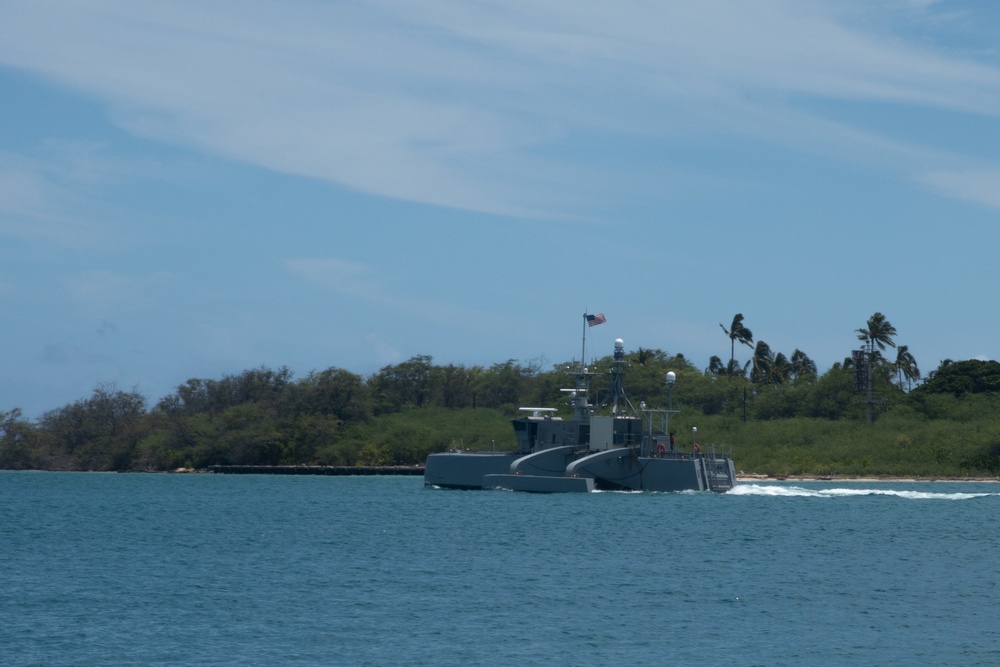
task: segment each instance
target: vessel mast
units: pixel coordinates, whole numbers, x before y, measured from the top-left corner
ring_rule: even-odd
[[[627,363],[625,357],[623,340],[619,338],[615,342],[610,388],[606,397],[600,404],[600,409],[610,405],[612,414],[617,415],[625,412],[625,406],[633,414],[639,414],[626,395],[624,390],[622,381]]]

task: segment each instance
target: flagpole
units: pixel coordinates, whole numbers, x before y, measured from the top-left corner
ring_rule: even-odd
[[[586,332],[588,327],[586,308],[583,317],[583,324],[582,343],[581,360],[580,367],[581,373],[585,367],[585,360],[586,338]]]

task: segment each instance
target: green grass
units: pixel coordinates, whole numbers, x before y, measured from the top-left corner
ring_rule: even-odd
[[[870,426],[863,422],[844,420],[836,421],[800,418],[742,423],[729,418],[701,417],[698,435],[702,445],[714,444],[731,448],[737,469],[749,473],[776,475],[888,475],[934,477],[1000,476],[1000,423],[996,422],[906,419],[887,415]]]

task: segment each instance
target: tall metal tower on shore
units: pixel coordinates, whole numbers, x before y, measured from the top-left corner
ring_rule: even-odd
[[[865,403],[866,409],[867,422],[870,426],[873,422],[874,404],[881,401],[874,395],[873,383],[872,362],[873,353],[868,349],[852,350],[854,369],[854,388],[856,393],[863,393],[864,397],[861,402]]]

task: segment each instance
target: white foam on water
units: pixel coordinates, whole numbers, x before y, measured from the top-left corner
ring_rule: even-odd
[[[926,500],[963,500],[1000,495],[996,493],[949,493],[888,489],[858,488],[836,488],[814,489],[795,486],[752,484],[739,484],[726,493],[727,495],[828,498],[867,496],[889,496],[907,499]]]

